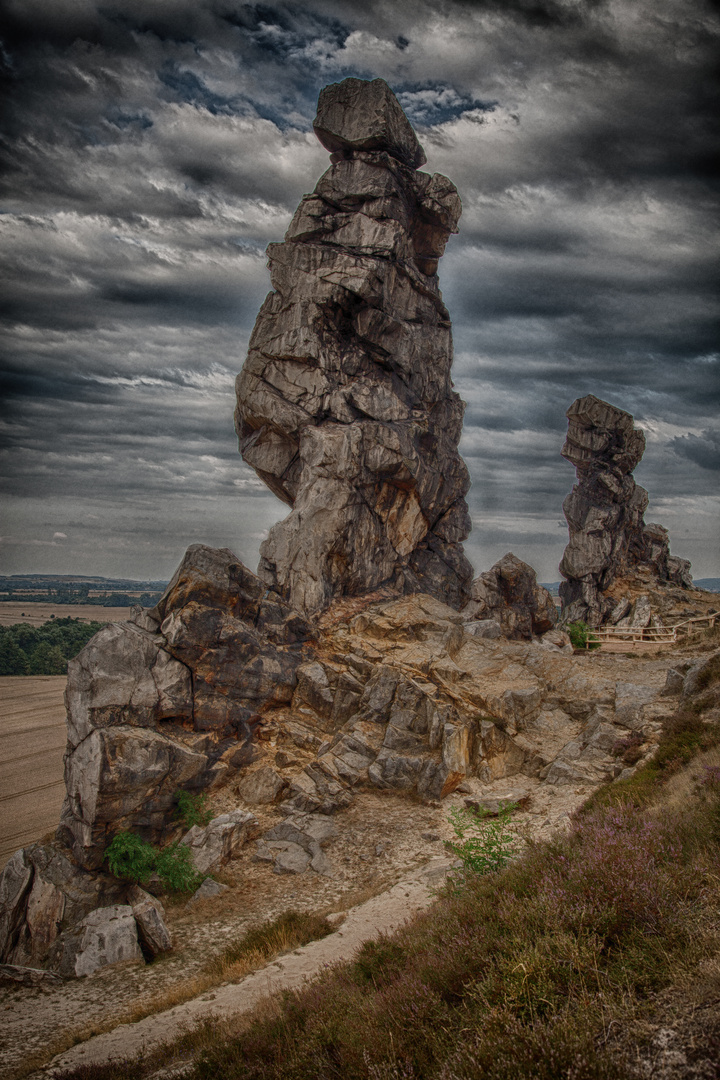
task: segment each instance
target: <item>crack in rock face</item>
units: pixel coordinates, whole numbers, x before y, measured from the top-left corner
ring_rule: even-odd
[[[472,569],[461,547],[471,528],[465,497],[471,481],[458,449],[465,405],[451,387],[452,340],[450,318],[441,298],[436,271],[450,233],[456,232],[462,206],[456,188],[446,177],[416,171],[426,157],[394,94],[383,80],[348,79],[321,91],[314,128],[322,144],[332,151],[331,166],[298,208],[283,242],[268,247],[272,289],[259,312],[237,388],[236,424],[242,456],[274,493],[293,508],[289,516],[273,528],[261,548],[260,577],[305,616],[317,613],[338,597],[362,595],[389,583],[400,592],[427,592],[458,608],[468,600]]]

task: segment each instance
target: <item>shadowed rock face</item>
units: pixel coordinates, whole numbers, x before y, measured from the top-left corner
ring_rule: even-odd
[[[617,606],[617,600],[603,595],[617,578],[643,571],[656,579],[691,588],[690,563],[670,555],[667,530],[656,524],[645,524],[643,516],[648,504],[648,492],[634,482],[632,472],[641,460],[645,447],[644,432],[634,428],[633,416],[589,394],[575,401],[567,412],[569,432],[561,454],[575,466],[578,482],[562,504],[570,535],[559,569],[565,580],[560,587],[565,620],[582,619],[593,625],[599,625],[610,617]]]
[[[261,548],[260,577],[305,615],[324,609],[333,598],[366,593],[391,583],[404,592],[426,591],[458,606],[466,600],[472,571],[461,546],[471,527],[464,497],[470,484],[467,470],[457,451],[464,408],[450,381],[452,346],[450,320],[439,291],[436,270],[450,232],[455,232],[462,207],[456,189],[446,177],[415,172],[425,156],[391,89],[381,80],[349,79],[322,90],[315,127],[321,142],[334,151],[331,166],[310,195],[303,198],[282,244],[269,245],[272,289],[257,318],[244,368],[238,379],[236,422],[243,458],[279,497],[294,508],[290,516],[274,527]]]
[[[483,636],[497,636],[501,634],[512,640],[522,640],[545,634],[553,628],[557,620],[557,612],[551,595],[543,586],[538,584],[535,571],[529,565],[508,552],[504,557],[474,580],[471,587],[471,599],[461,612],[466,620],[475,620],[469,632]],[[492,628],[497,628],[497,634],[491,634]]]

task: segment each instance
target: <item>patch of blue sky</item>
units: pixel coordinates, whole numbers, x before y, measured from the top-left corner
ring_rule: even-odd
[[[420,126],[435,126],[454,120],[463,115],[481,114],[494,111],[498,104],[497,100],[483,100],[458,90],[450,84],[445,82],[419,84],[398,84],[394,86],[395,92],[403,108],[411,122]]]
[[[239,96],[229,97],[218,94],[210,89],[195,72],[187,68],[180,68],[175,61],[167,61],[157,72],[160,82],[182,102],[202,107],[214,115],[230,115],[248,112],[245,99]]]
[[[326,41],[332,50],[342,47],[352,31],[337,18],[282,4],[270,5],[258,3],[245,5],[233,12],[225,12],[220,18],[239,30],[245,40],[251,43],[261,52],[282,59],[302,51],[319,40]]]
[[[114,111],[106,116],[108,122],[121,130],[135,128],[139,130],[145,130],[153,127],[153,121],[145,113],[123,113]]]

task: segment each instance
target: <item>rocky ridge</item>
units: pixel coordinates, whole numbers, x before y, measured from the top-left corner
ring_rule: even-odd
[[[298,208],[283,242],[268,247],[272,291],[260,310],[237,386],[236,424],[242,457],[292,510],[261,545],[260,578],[306,616],[324,609],[333,598],[367,593],[389,582],[402,592],[428,592],[458,606],[466,600],[472,572],[461,545],[471,529],[465,498],[470,478],[458,451],[464,405],[451,386],[452,341],[450,318],[441,298],[436,271],[450,233],[456,232],[462,206],[455,187],[446,177],[415,171],[426,157],[388,84],[351,78],[322,90],[314,127],[323,145],[332,150],[331,166]]]
[[[460,788],[475,796],[502,779],[521,786],[594,785],[621,772],[615,748],[630,736],[649,750],[661,719],[672,706],[658,688],[604,678],[601,666],[568,654],[554,640],[513,641],[474,637],[464,615],[427,594],[356,603],[358,610],[335,620],[332,607],[309,639],[306,625],[264,589],[226,551],[192,547],[155,612],[164,621],[138,635],[139,623],[155,622],[147,612],[134,614],[135,622],[105,628],[112,645],[121,639],[137,650],[175,651],[192,664],[193,651],[178,627],[214,626],[207,651],[233,647],[222,663],[237,667],[253,632],[249,681],[232,717],[220,680],[215,727],[208,727],[207,678],[201,678],[197,727],[191,705],[185,704],[182,719],[158,713],[159,690],[140,694],[134,653],[109,676],[109,664],[97,665],[97,678],[88,680],[89,660],[99,649],[96,637],[72,664],[68,682],[68,776],[82,771],[73,758],[85,741],[94,737],[101,748],[101,764],[87,781],[77,827],[65,812],[56,842],[31,846],[12,857],[0,881],[0,960],[78,976],[93,964],[146,954],[144,935],[168,941],[144,928],[126,886],[101,870],[105,845],[116,831],[129,828],[150,839],[167,841],[182,831],[171,815],[176,788],[235,791],[236,802],[205,828],[194,827],[183,838],[200,873],[215,873],[258,838],[255,858],[280,874],[312,873],[331,877],[337,869],[324,850],[347,811],[363,791],[413,796],[432,807]],[[118,947],[100,956],[95,942],[108,931],[96,921],[109,918]],[[283,820],[264,832],[255,815],[264,807],[277,807]],[[113,759],[107,747],[129,746],[137,752]],[[78,744],[73,736],[84,722],[91,732]],[[200,674],[213,671],[218,657],[209,657]],[[261,675],[268,680],[262,701],[258,689]],[[692,673],[681,676],[678,692]]]

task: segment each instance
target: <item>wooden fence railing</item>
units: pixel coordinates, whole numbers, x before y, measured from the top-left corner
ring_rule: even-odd
[[[716,612],[711,614],[693,617],[680,622],[670,627],[603,627],[590,630],[589,645],[593,640],[602,644],[608,642],[621,642],[630,643],[635,642],[676,643],[683,638],[691,636],[705,629],[712,628],[720,617],[720,613]]]

